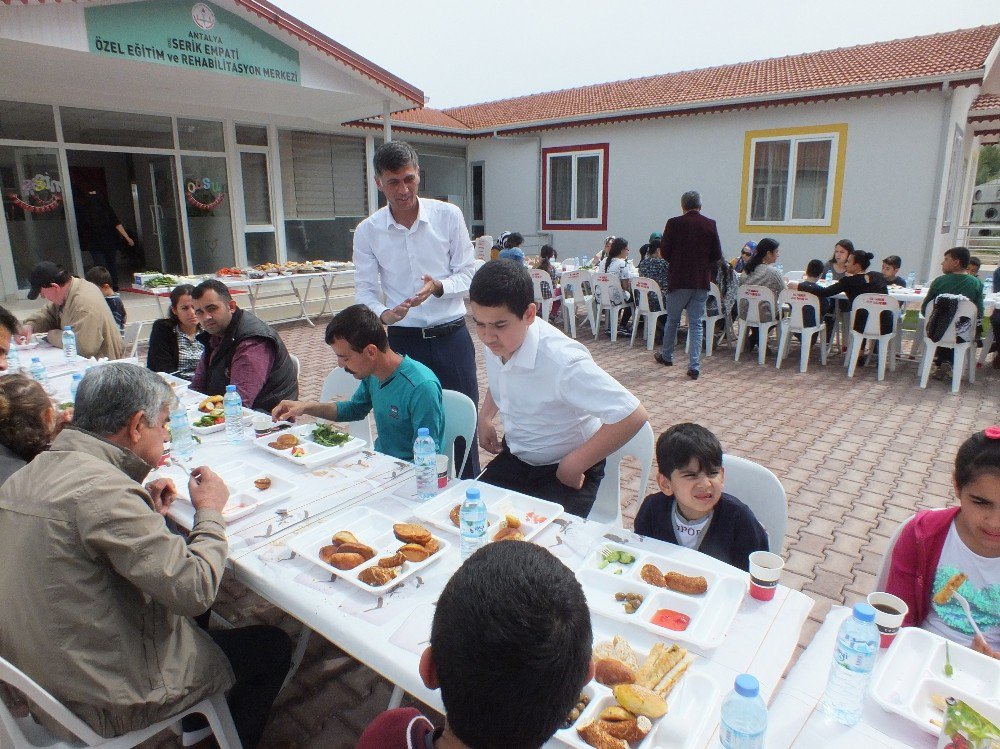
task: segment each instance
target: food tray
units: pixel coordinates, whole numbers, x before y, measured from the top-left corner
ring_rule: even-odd
[[[506,514],[516,515],[521,521],[525,540],[531,540],[563,512],[562,505],[479,482],[477,486],[487,507],[487,519],[489,523],[487,536],[490,540]],[[464,500],[466,489],[473,484],[473,480],[464,480],[450,487],[434,498],[423,503],[415,510],[414,515],[420,520],[448,533],[459,535],[459,529],[450,519],[451,510]]]
[[[667,697],[668,713],[662,717],[652,721],[653,726],[646,738],[640,742],[629,745],[631,749],[692,749],[706,747],[716,726],[721,703],[726,693],[715,674],[703,669],[706,662],[696,655],[693,662]],[[577,733],[578,728],[597,718],[603,708],[616,704],[611,688],[592,680],[582,690],[589,696],[590,702],[572,727],[556,731],[555,738],[566,745],[583,749],[592,749]],[[595,618],[594,625],[595,643],[612,640],[615,634],[626,637],[642,664],[655,641],[674,642],[674,638],[659,638],[641,634],[633,635],[626,629],[604,626],[603,620]]]
[[[953,671],[951,678],[944,675],[946,639],[937,634],[913,627],[901,629],[886,653],[880,657],[875,670],[871,687],[871,696],[880,706],[909,720],[925,731],[935,736],[940,735],[940,726],[932,723],[932,719],[943,723],[943,714],[935,708],[931,700],[932,695],[950,696],[969,701],[977,699],[1000,711],[1000,661],[994,659],[953,642],[947,644]]]
[[[635,625],[662,637],[687,643],[700,648],[714,648],[722,643],[737,613],[747,589],[746,577],[735,570],[730,574],[723,574],[631,547],[608,543],[593,549],[578,569],[577,576],[583,586],[591,610],[615,620]],[[705,576],[708,586],[707,592],[699,595],[686,594],[651,585],[642,580],[640,572],[644,564],[653,564],[665,574],[672,571],[691,576]],[[682,632],[669,629],[651,622],[653,615],[661,608],[676,611],[691,617],[687,627]],[[615,550],[623,550],[634,556],[636,561],[629,565],[614,563],[599,569],[602,546]],[[613,598],[617,592],[638,593],[644,596],[643,604],[632,614],[626,614],[623,604]]]
[[[222,513],[225,522],[230,523],[260,509],[273,505],[289,497],[298,487],[293,481],[281,474],[268,470],[263,470],[241,461],[234,461],[212,469],[223,479],[230,491],[229,500]],[[168,473],[175,481],[178,493],[178,499],[191,504],[187,486],[187,476],[183,474],[179,467],[167,465],[165,470],[160,468],[160,473]],[[259,490],[254,485],[254,480],[264,477],[270,478],[273,482],[267,490]]]
[[[188,415],[192,433],[201,436],[212,434],[225,430],[225,420],[221,423],[206,427],[195,426],[196,421],[208,413],[194,409],[189,409]],[[253,411],[244,407],[243,410],[244,426],[245,435],[249,426],[251,437],[253,434],[251,420],[257,414]]]
[[[383,593],[443,557],[450,547],[450,543],[435,535],[440,546],[439,550],[421,562],[405,562],[395,578],[382,586],[371,586],[358,579],[358,575],[362,570],[376,565],[379,559],[393,554],[404,544],[393,534],[393,525],[397,522],[385,515],[365,507],[356,507],[326,520],[304,533],[291,536],[286,543],[295,553],[360,589],[373,594]],[[331,543],[332,536],[341,531],[351,531],[359,541],[372,547],[377,552],[373,558],[350,570],[340,570],[322,561],[318,553],[321,548]]]
[[[269,443],[276,441],[278,435],[270,434],[254,439],[254,444],[261,449],[309,469],[322,465],[331,461],[340,459],[360,451],[367,446],[367,442],[360,438],[351,436],[348,442],[338,447],[329,447],[317,444],[311,440],[311,434],[316,424],[303,424],[283,431],[279,434],[293,434],[299,438],[301,444],[306,451],[306,455],[299,457],[292,457],[290,449],[280,450],[269,446]]]

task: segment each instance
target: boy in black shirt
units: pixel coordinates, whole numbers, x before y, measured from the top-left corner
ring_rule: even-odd
[[[766,532],[749,507],[733,496],[723,492],[724,476],[722,445],[711,431],[695,423],[682,423],[667,429],[658,439],[656,449],[658,467],[657,482],[662,491],[646,497],[636,516],[634,527],[636,533],[697,550],[740,569],[748,570],[748,555],[757,550],[769,550]]]
[[[120,330],[124,335],[124,330],[127,319],[127,312],[121,297],[114,290],[112,286],[112,279],[109,271],[104,266],[94,266],[85,272],[85,279],[99,287]]]
[[[901,257],[894,255],[890,255],[883,259],[882,264],[882,274],[885,278],[888,286],[894,286],[907,287],[906,281],[903,277],[899,276],[899,270],[901,266]]]

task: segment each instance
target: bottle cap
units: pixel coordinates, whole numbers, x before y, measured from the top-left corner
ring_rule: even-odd
[[[82,378],[82,374],[80,373],[73,373],[71,379],[74,380],[81,380]]]
[[[234,384],[230,384],[226,386],[226,391],[229,392],[236,392],[236,387]]]
[[[469,500],[479,500],[481,496],[480,489],[473,487],[471,487],[466,490],[466,498]]]
[[[64,332],[72,332],[72,326],[71,326],[68,325],[63,327]]]
[[[418,437],[424,437],[429,436],[429,428],[423,427],[419,427],[417,433]]]
[[[40,363],[40,358],[38,357],[32,357],[32,361],[33,363],[37,362]]]
[[[864,622],[870,622],[874,621],[876,614],[875,610],[872,606],[865,602],[860,602],[855,604],[853,611],[854,617]]]
[[[755,677],[749,674],[741,674],[736,677],[734,685],[735,691],[742,696],[751,698],[756,697],[759,693],[759,682]]]

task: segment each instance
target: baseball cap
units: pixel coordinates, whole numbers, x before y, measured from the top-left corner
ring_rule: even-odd
[[[31,271],[29,275],[30,289],[27,295],[28,300],[35,300],[39,295],[41,288],[49,286],[55,283],[65,283],[65,273],[56,264],[49,261],[44,261],[37,264]]]

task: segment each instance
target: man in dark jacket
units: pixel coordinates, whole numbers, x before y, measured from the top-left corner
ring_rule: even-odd
[[[298,396],[297,368],[280,337],[274,329],[251,313],[238,308],[225,284],[210,278],[198,285],[192,293],[197,317],[204,331],[197,336],[206,348],[190,385],[193,390],[210,395],[223,395],[228,384],[235,384],[245,406],[269,413],[281,400],[295,400]]]
[[[661,243],[661,255],[669,265],[666,303],[668,315],[663,340],[662,350],[654,355],[656,361],[670,367],[682,310],[688,313],[690,344],[687,376],[696,380],[700,372],[700,358],[703,336],[702,324],[714,265],[722,258],[721,244],[715,221],[701,215],[701,198],[697,191],[688,191],[681,196],[683,215],[669,219],[665,227]]]

